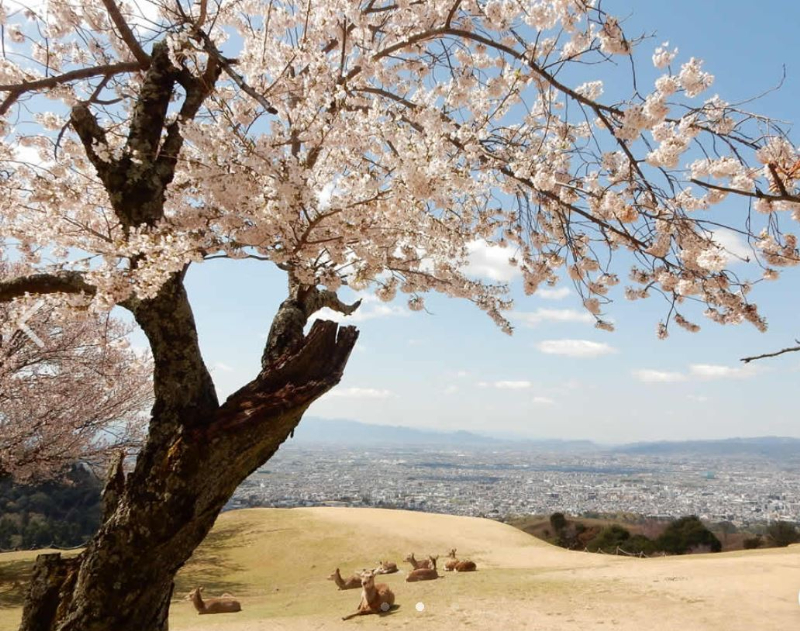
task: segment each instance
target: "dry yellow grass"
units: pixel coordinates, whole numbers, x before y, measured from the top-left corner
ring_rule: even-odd
[[[566,551],[539,541],[514,528],[490,520],[373,509],[322,508],[285,510],[257,509],[222,514],[211,535],[179,575],[169,626],[173,631],[306,631],[352,627],[401,628],[424,625],[426,629],[594,630],[599,629],[673,631],[787,631],[800,629],[800,546],[781,549],[653,559],[631,559]],[[339,617],[355,610],[360,596],[358,590],[340,591],[326,577],[338,566],[344,574],[375,565],[380,558],[396,561],[405,572],[379,578],[394,589],[399,607],[387,616],[367,616],[343,623]],[[445,555],[452,546],[478,563],[479,572],[454,575],[432,582],[404,583],[407,566],[400,561],[408,553]],[[199,584],[210,597],[228,591],[241,600],[244,610],[237,614],[199,617],[182,597]],[[16,629],[20,601],[6,582],[0,588],[0,631]],[[33,554],[0,555],[0,577],[19,574]]]

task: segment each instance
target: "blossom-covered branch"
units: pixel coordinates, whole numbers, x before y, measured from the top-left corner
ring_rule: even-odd
[[[7,263],[0,258],[0,280],[15,275],[15,280],[0,283],[0,435],[0,475],[11,475],[20,481],[42,480],[57,476],[79,461],[99,467],[100,472],[107,454],[120,450],[135,454],[143,438],[146,412],[152,402],[151,364],[146,355],[140,356],[130,348],[126,338],[132,328],[107,314],[76,314],[66,306],[40,301],[24,315],[25,332],[20,329],[20,314],[11,306],[3,303],[11,294],[19,296],[19,290],[37,294],[92,291],[80,278],[47,278],[43,275],[25,276],[19,265]]]

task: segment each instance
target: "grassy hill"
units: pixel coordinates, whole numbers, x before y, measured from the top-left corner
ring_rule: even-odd
[[[511,526],[483,519],[373,509],[313,508],[288,510],[256,509],[223,513],[211,535],[179,575],[169,625],[173,631],[241,631],[341,629],[352,627],[408,628],[422,624],[428,629],[508,629],[573,630],[602,629],[680,631],[791,629],[800,627],[800,608],[796,599],[800,576],[800,547],[653,559],[633,559],[566,551],[540,541]],[[338,566],[344,575],[365,567],[374,567],[379,558],[400,562],[407,553],[443,555],[452,547],[478,563],[478,573],[451,575],[440,581],[405,584],[405,572],[381,578],[393,587],[400,607],[389,615],[364,617],[343,623],[339,617],[356,609],[359,591],[339,591],[326,577]],[[0,554],[0,631],[16,629],[20,613],[22,587],[12,582],[23,579],[35,553]],[[230,591],[242,600],[243,612],[224,616],[198,616],[183,596],[200,584],[210,596]]]

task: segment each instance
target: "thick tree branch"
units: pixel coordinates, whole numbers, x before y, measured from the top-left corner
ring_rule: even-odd
[[[201,355],[193,313],[184,287],[181,273],[176,273],[164,284],[155,298],[136,301],[132,308],[135,319],[148,338],[154,361],[154,383],[155,405],[152,412],[151,434],[159,419],[180,417],[183,424],[188,426],[204,422],[209,414],[219,406],[213,382]],[[174,431],[175,427],[162,427],[158,431]]]
[[[38,295],[61,293],[73,294],[82,293],[93,296],[96,292],[96,288],[85,281],[83,275],[78,272],[64,271],[52,274],[43,273],[14,278],[0,282],[0,302],[9,302],[16,298],[22,297],[27,294]]]
[[[173,66],[169,56],[169,50],[166,42],[162,41],[154,45],[150,64],[133,110],[130,128],[126,145],[126,153],[134,155],[140,160],[147,161],[154,159],[158,152],[161,135],[175,83],[177,82],[179,70]]]
[[[350,354],[358,338],[358,331],[352,326],[341,327],[330,321],[317,320],[309,332],[294,349],[285,353],[252,382],[229,397],[221,407],[211,430],[215,433],[224,430],[228,431],[246,424],[254,425],[259,417],[274,417],[287,403],[289,397],[293,398],[292,406],[307,406],[339,381]]]
[[[81,103],[73,107],[70,113],[70,123],[80,139],[86,153],[96,170],[101,180],[105,183],[110,172],[111,164],[106,162],[97,154],[96,145],[106,145],[105,130],[100,126],[87,104]]]
[[[174,175],[174,170],[184,139],[180,132],[180,122],[194,119],[194,118],[205,100],[213,91],[217,80],[221,73],[221,68],[213,58],[209,58],[207,69],[202,77],[194,77],[187,71],[181,74],[179,81],[186,91],[186,96],[180,110],[178,118],[166,127],[167,134],[159,152],[156,167],[162,183],[165,187],[171,182]]]
[[[111,19],[119,32],[120,37],[128,47],[133,55],[145,70],[150,67],[150,57],[145,53],[120,11],[119,8],[114,0],[102,0],[103,3]]]
[[[285,354],[294,352],[304,343],[305,337],[303,332],[309,318],[322,308],[327,307],[337,312],[349,315],[356,311],[360,305],[360,300],[351,305],[344,304],[333,291],[304,286],[296,286],[290,289],[291,296],[281,304],[272,324],[261,362],[264,370],[271,369]]]
[[[136,226],[153,225],[162,218],[165,191],[173,179],[176,165],[184,139],[180,132],[180,123],[193,119],[213,90],[220,73],[220,66],[211,58],[205,73],[197,78],[184,68],[176,68],[170,59],[168,45],[163,41],[153,45],[153,53],[140,91],[134,103],[126,146],[120,158],[99,157],[96,146],[105,144],[105,132],[92,114],[87,104],[79,104],[72,109],[71,122],[109,195],[115,214],[126,231]],[[171,100],[175,97],[176,84],[180,84],[186,93],[176,120],[166,125],[167,114]],[[166,136],[162,144],[162,134],[166,128]]]

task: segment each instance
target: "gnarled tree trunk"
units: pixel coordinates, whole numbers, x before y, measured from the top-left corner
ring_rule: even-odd
[[[110,476],[106,491],[104,523],[95,537],[77,559],[62,559],[56,555],[42,555],[38,560],[19,631],[165,631],[174,576],[211,529],[219,512],[242,480],[271,457],[298,424],[307,407],[339,381],[358,334],[352,326],[339,328],[332,322],[316,322],[306,337],[289,336],[294,343],[282,353],[273,342],[274,360],[266,364],[258,377],[219,406],[212,382],[200,356],[193,318],[180,276],[176,274],[155,299],[133,305],[132,310],[150,340],[155,360],[155,401],[148,439],[133,471],[125,478],[118,469]],[[272,339],[284,332],[273,330]]]
[[[174,576],[210,530],[219,512],[242,480],[271,457],[296,427],[308,406],[338,382],[357,338],[356,329],[317,321],[306,336],[303,331],[310,315],[325,305],[348,314],[359,305],[343,305],[333,292],[290,282],[290,296],[281,306],[270,331],[259,376],[220,405],[211,378],[200,354],[195,323],[183,282],[186,269],[174,274],[151,300],[133,296],[119,304],[130,310],[149,339],[154,361],[154,403],[147,440],[133,470],[126,478],[120,467],[111,473],[104,494],[104,516],[100,530],[77,559],[62,559],[56,554],[39,558],[25,606],[20,631],[165,631]],[[124,232],[151,229],[165,220],[164,205],[183,143],[180,121],[191,121],[213,91],[224,59],[211,56],[201,77],[173,64],[166,41],[154,44],[151,56],[138,49],[143,82],[134,102],[125,146],[119,157],[99,157],[97,148],[105,145],[106,133],[86,103],[77,103],[69,120],[106,190],[115,215]],[[28,294],[96,292],[80,272],[64,271],[40,274],[0,283],[0,300],[7,301]],[[167,115],[172,100],[181,100],[177,118],[169,122]],[[133,271],[141,261],[135,256],[128,261]]]

